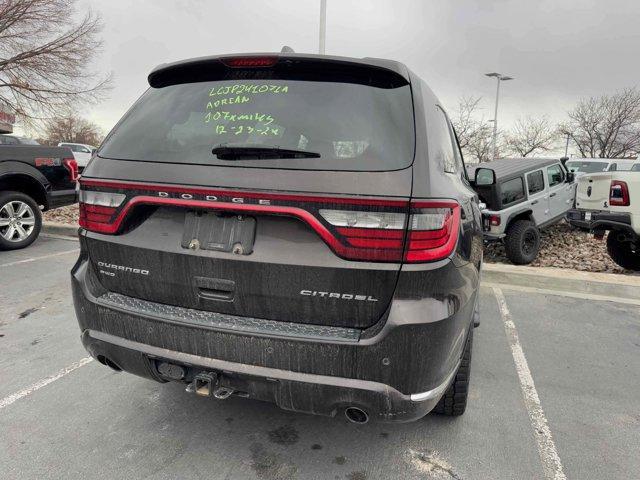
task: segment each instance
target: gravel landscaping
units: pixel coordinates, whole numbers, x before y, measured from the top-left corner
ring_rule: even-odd
[[[542,232],[542,247],[538,257],[530,266],[565,268],[584,271],[614,273],[632,273],[623,269],[615,264],[609,257],[606,251],[606,242],[594,239],[593,235],[573,229],[564,221],[547,229]],[[45,221],[73,224],[78,224],[78,205],[73,205],[49,211],[44,214]],[[485,261],[499,263],[510,263],[506,257],[502,243],[495,242],[485,246]]]
[[[596,240],[592,234],[572,228],[567,222],[563,221],[546,229],[541,232],[542,243],[539,255],[531,264],[531,266],[565,268],[593,272],[616,273],[633,273],[618,266],[611,260],[606,250],[606,237],[602,240]],[[485,261],[499,263],[510,263],[506,257],[504,247],[501,242],[494,242],[485,246]]]
[[[43,220],[46,222],[53,222],[71,224],[78,224],[79,213],[78,204],[68,206],[59,208],[47,211],[43,215]]]

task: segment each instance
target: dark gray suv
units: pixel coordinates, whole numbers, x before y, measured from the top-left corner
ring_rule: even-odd
[[[283,409],[332,416],[341,411],[353,422],[415,420],[433,410],[457,416],[465,410],[482,256],[482,228],[477,196],[469,184],[456,138],[447,115],[429,88],[403,65],[394,61],[291,54],[202,57],[160,66],[149,74],[150,87],[113,129],[81,177],[80,258],[71,272],[75,305],[85,347],[101,363],[161,382],[178,381],[197,394],[223,399],[233,395],[274,402]]]

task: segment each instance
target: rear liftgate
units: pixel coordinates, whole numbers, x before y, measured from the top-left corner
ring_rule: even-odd
[[[82,179],[80,197],[80,225],[89,231],[102,234],[89,239],[91,256],[113,255],[120,262],[153,261],[160,271],[158,275],[137,276],[130,282],[108,276],[100,276],[99,280],[109,292],[105,295],[127,298],[152,308],[154,304],[183,316],[199,306],[202,315],[214,316],[221,312],[237,323],[244,320],[254,322],[242,333],[262,335],[249,329],[264,323],[292,326],[314,329],[347,331],[349,336],[340,341],[358,342],[359,331],[377,322],[390,300],[401,263],[424,263],[448,258],[456,247],[460,225],[460,206],[452,200],[399,200],[376,197],[323,196],[251,191],[239,191]],[[260,238],[261,227],[276,219],[297,222],[295,232],[300,233],[300,221],[309,228],[305,242],[326,244],[335,255],[331,265],[311,268],[302,257],[299,264],[287,266],[290,276],[271,288],[274,298],[263,295],[266,286],[259,283],[278,265],[260,261],[260,250],[278,244]],[[242,386],[246,379],[153,358],[156,370],[163,379],[188,382],[188,390],[201,395],[224,399],[233,393],[246,394]],[[386,282],[377,293],[344,291],[314,287],[313,279],[322,278],[323,273],[332,282],[338,277],[348,280],[346,284],[375,283],[374,278],[385,278]],[[185,283],[196,282],[199,305],[191,305],[187,296],[179,297],[181,284],[170,285],[156,297],[151,297],[175,265],[179,265]],[[139,245],[135,237],[132,246],[123,243],[125,238],[146,229],[150,235],[169,235],[179,224],[184,228],[167,241],[172,246]],[[269,305],[269,301],[284,303],[282,311],[294,315],[283,319],[284,313],[270,319],[269,313],[278,312],[274,306],[264,314],[251,309],[262,302]],[[251,290],[251,277],[257,278],[254,302],[243,302],[238,284]],[[168,209],[164,217],[156,221],[153,210]],[[287,300],[285,290],[291,285],[295,302]],[[355,322],[363,313],[369,316],[359,324]],[[354,262],[361,262],[365,268],[354,268]],[[183,287],[193,293],[192,284]],[[298,252],[284,252],[293,257]],[[105,259],[91,258],[94,263]],[[166,227],[161,221],[172,221]]]

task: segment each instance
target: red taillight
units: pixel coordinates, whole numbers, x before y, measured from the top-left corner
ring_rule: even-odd
[[[343,257],[356,260],[401,261],[404,253],[404,260],[410,263],[430,262],[448,257],[453,251],[457,243],[460,215],[459,205],[455,202],[412,202],[408,223],[406,213],[395,212],[328,210],[321,209],[319,213],[328,223],[335,227],[336,240],[347,245],[346,249],[341,248],[341,244],[331,246]],[[405,240],[405,231],[409,232]]]
[[[610,206],[630,206],[630,199],[628,186],[626,182],[617,180],[613,180],[611,183],[610,190],[609,202]]]
[[[396,211],[383,211],[375,205],[364,205],[365,210],[357,209],[319,209],[317,213],[329,224],[332,231],[328,243],[337,254],[344,258],[353,260],[388,261],[401,262],[404,245],[406,222],[406,206],[393,209]]]
[[[500,226],[501,224],[501,217],[498,215],[490,215],[489,218],[489,222],[491,226]]]
[[[407,247],[405,253],[405,261],[412,263],[419,263],[440,260],[448,257],[454,250],[457,244],[460,225],[460,205],[456,202],[412,202],[411,207],[412,211],[408,227]]]
[[[111,222],[113,215],[116,212],[117,208],[99,207],[83,203],[79,203],[79,225],[82,227],[92,231],[104,233],[110,233],[111,227]]]
[[[68,171],[69,171],[71,180],[72,181],[74,182],[78,180],[79,175],[78,170],[78,166],[76,160],[73,158],[67,158],[63,159],[63,164]]]
[[[113,233],[117,227],[114,224],[114,215],[125,199],[127,195],[116,193],[89,191],[81,189],[79,201],[79,225],[88,230],[103,233]]]
[[[265,56],[267,57],[243,57],[223,58],[222,61],[226,66],[234,68],[240,68],[247,67],[251,68],[258,67],[269,67],[274,65],[278,62],[278,57]]]

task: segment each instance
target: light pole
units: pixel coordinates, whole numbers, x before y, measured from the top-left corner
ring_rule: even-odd
[[[497,152],[497,127],[498,123],[497,120],[499,99],[500,89],[500,82],[505,81],[512,80],[513,77],[508,76],[495,72],[484,74],[489,77],[495,77],[497,80],[497,85],[495,106],[494,117],[493,136],[492,141],[492,159],[495,160]]]
[[[325,53],[326,24],[326,0],[321,0],[320,5],[320,16],[319,39],[319,54],[324,55]]]

